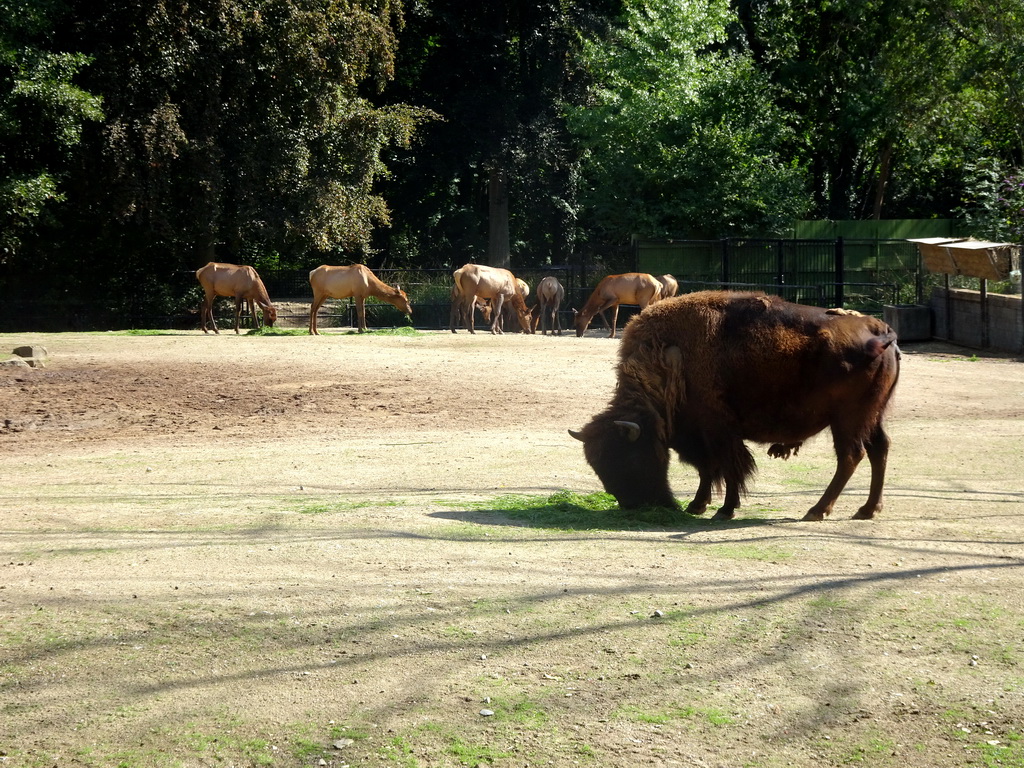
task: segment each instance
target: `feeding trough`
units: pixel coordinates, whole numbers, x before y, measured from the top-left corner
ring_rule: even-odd
[[[917,245],[923,265],[929,272],[945,275],[945,339],[952,340],[954,335],[951,287],[949,277],[955,275],[979,278],[980,284],[981,342],[982,347],[990,347],[990,317],[987,286],[987,280],[1005,280],[1010,278],[1015,254],[1019,259],[1019,246],[1011,243],[999,243],[967,239],[945,238],[909,239]],[[1024,315],[1022,318],[1020,348],[1024,352]],[[1022,297],[1022,311],[1024,311],[1024,297]]]

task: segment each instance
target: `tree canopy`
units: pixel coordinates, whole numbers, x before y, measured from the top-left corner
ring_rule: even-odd
[[[798,218],[958,217],[979,236],[1021,237],[1024,216],[1024,0],[517,0],[473,5],[444,0],[183,0],[68,2],[64,0],[0,0],[0,279],[7,288],[41,270],[62,269],[61,293],[103,298],[111,306],[130,289],[144,301],[166,301],[167,276],[218,259],[286,267],[358,260],[433,267],[475,260],[533,265],[563,262],[584,242],[623,243],[635,236],[748,236],[784,234]]]

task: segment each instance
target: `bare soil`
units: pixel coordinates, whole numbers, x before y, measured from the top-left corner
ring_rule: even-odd
[[[633,766],[1024,765],[1024,367],[1019,361],[932,344],[907,347],[889,427],[893,438],[885,510],[875,522],[848,520],[867,494],[868,468],[862,466],[828,522],[799,523],[832,474],[828,435],[813,440],[788,462],[772,461],[757,447],[760,472],[736,521],[553,527],[509,511],[511,493],[527,508],[564,489],[589,495],[601,488],[566,429],[580,427],[611,398],[617,342],[594,330],[585,338],[426,332],[416,336],[350,335],[275,337],[101,334],[0,334],[0,353],[22,344],[43,344],[51,355],[44,370],[0,367],[0,765],[23,766],[392,766]],[[672,467],[673,488],[684,499],[697,485],[690,467]]]

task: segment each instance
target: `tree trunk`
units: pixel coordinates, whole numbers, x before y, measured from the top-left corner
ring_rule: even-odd
[[[873,219],[880,220],[883,206],[885,193],[891,172],[891,168],[894,149],[892,140],[886,140],[883,146],[876,185],[875,196],[873,210]]]
[[[490,266],[506,269],[510,268],[509,217],[509,205],[506,175],[503,167],[495,163],[489,170],[489,235],[488,262]]]

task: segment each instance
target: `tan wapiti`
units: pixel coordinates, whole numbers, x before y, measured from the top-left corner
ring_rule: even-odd
[[[643,309],[661,297],[661,283],[652,275],[645,273],[626,273],[604,277],[594,290],[581,311],[576,313],[575,320],[576,336],[583,336],[594,316],[600,314],[606,326],[610,328],[610,337],[615,338],[619,304],[634,304]],[[608,324],[603,311],[614,307],[613,322]]]
[[[675,297],[678,293],[678,283],[672,274],[665,274],[657,277],[657,279],[661,284],[661,299],[666,299]]]
[[[310,284],[313,292],[313,301],[310,309],[309,332],[313,335],[319,335],[317,324],[317,312],[327,298],[343,299],[351,297],[355,299],[357,314],[357,326],[360,333],[366,331],[365,308],[365,300],[369,297],[374,297],[389,303],[405,315],[412,315],[412,308],[406,294],[398,285],[393,287],[382,281],[365,265],[358,264],[349,266],[339,266],[321,265],[309,273]]]
[[[538,282],[535,294],[537,301],[537,314],[534,320],[534,332],[540,326],[542,334],[547,334],[548,330],[553,334],[561,335],[561,326],[559,314],[559,308],[564,299],[565,293],[564,288],[557,278],[549,275]]]
[[[450,293],[450,319],[449,328],[452,333],[456,333],[456,329],[460,326],[465,325],[465,321],[463,317],[463,300],[457,284],[452,286]],[[477,298],[474,302],[474,310],[479,311],[485,324],[490,324],[492,315],[490,304],[481,299]],[[457,275],[461,270],[456,270]]]
[[[213,304],[218,296],[235,298],[235,333],[239,333],[240,314],[242,301],[246,302],[254,327],[260,327],[260,320],[255,311],[254,302],[262,311],[264,323],[271,327],[277,319],[277,311],[270,301],[266,288],[255,269],[249,266],[210,262],[195,272],[196,276],[204,291],[204,297],[200,310],[200,326],[204,333],[208,332],[207,320],[214,333],[219,333],[213,316]]]
[[[462,302],[461,315],[470,333],[475,333],[475,320],[472,308],[477,299],[489,299],[491,303],[491,333],[502,334],[502,308],[507,303],[511,304],[523,331],[531,333],[531,314],[525,303],[521,288],[515,276],[508,270],[475,264],[467,264],[453,272],[453,278]]]

